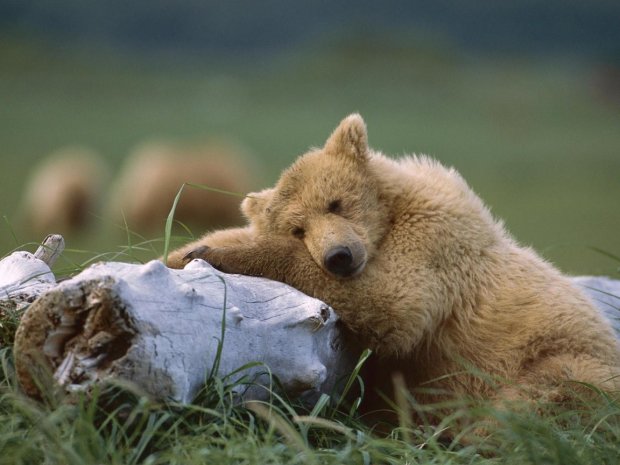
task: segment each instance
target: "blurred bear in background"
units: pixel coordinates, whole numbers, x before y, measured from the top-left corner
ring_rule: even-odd
[[[182,145],[169,142],[153,142],[141,144],[127,158],[116,181],[111,190],[107,212],[108,216],[115,224],[122,225],[126,224],[129,230],[146,235],[157,233],[163,234],[165,223],[176,196],[184,183],[199,184],[210,188],[241,194],[234,195],[206,190],[186,185],[175,211],[174,219],[191,228],[198,227],[202,231],[205,227],[218,228],[243,223],[239,205],[245,193],[255,187],[252,181],[254,171],[249,165],[248,156],[240,149],[228,143],[216,143],[197,145]]]
[[[109,179],[109,169],[102,157],[88,148],[77,146],[67,146],[52,153],[35,167],[25,187],[22,202],[19,210],[20,222],[31,233],[41,236],[54,233],[72,236],[83,232],[99,214],[101,200]]]

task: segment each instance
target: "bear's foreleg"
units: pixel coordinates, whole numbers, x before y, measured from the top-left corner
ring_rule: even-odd
[[[303,283],[319,283],[327,279],[324,272],[308,257],[307,249],[297,241],[284,239],[278,241],[257,239],[249,235],[244,242],[237,237],[233,238],[228,244],[220,238],[207,237],[181,249],[172,256],[174,263],[183,266],[193,259],[203,259],[221,271],[227,273],[264,277],[286,283],[294,287],[303,288]]]
[[[195,241],[185,245],[171,252],[167,258],[166,263],[167,267],[179,269],[182,268],[194,258],[201,258],[200,251],[207,247],[229,247],[252,243],[254,239],[254,234],[251,228],[246,227],[234,228],[220,230],[206,235]]]

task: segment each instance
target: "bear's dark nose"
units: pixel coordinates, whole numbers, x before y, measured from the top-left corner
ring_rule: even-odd
[[[350,249],[345,246],[337,246],[328,251],[324,258],[324,264],[327,270],[332,273],[339,276],[346,277],[351,275],[355,269],[353,266],[353,257]]]

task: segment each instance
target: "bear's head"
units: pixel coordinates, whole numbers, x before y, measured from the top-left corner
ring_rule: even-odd
[[[366,126],[361,116],[354,114],[344,119],[320,149],[313,149],[299,158],[291,167],[284,171],[275,187],[248,195],[242,204],[242,211],[258,234],[266,235],[275,241],[277,237],[295,238],[303,243],[316,264],[333,276],[340,278],[352,277],[360,273],[372,257],[389,224],[389,214],[383,204],[368,160],[373,156],[368,148]]]

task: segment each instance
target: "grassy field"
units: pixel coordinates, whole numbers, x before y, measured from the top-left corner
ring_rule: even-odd
[[[360,111],[367,121],[371,145],[395,156],[409,152],[427,153],[457,168],[521,242],[533,246],[567,272],[582,274],[613,274],[618,266],[591,247],[619,256],[620,199],[620,111],[595,87],[596,67],[543,60],[463,58],[454,52],[422,46],[404,48],[388,41],[379,49],[358,46],[349,41],[293,51],[285,55],[224,60],[220,59],[118,55],[51,48],[44,45],[2,41],[0,47],[0,181],[2,186],[0,213],[7,218],[0,226],[0,251],[7,252],[21,243],[40,239],[19,228],[16,212],[23,184],[33,163],[58,147],[79,142],[105,154],[114,169],[135,145],[151,137],[199,140],[222,136],[240,142],[252,151],[262,172],[257,185],[271,185],[279,172],[310,146],[321,144],[342,117],[353,111]],[[90,253],[107,252],[125,242],[123,235],[109,234],[110,225],[100,218],[94,234],[70,240],[69,247],[89,249]]]
[[[94,390],[90,396],[74,395],[71,400],[50,390],[44,402],[36,403],[23,397],[16,388],[9,349],[3,349],[0,354],[0,464],[45,464],[82,465],[113,464],[123,465],[140,464],[257,464],[475,464],[616,465],[620,452],[620,401],[595,392],[594,399],[576,403],[572,409],[560,410],[551,406],[538,406],[545,415],[506,413],[483,405],[473,408],[456,404],[453,414],[445,416],[439,425],[402,423],[387,431],[377,432],[363,420],[358,411],[324,395],[312,410],[273,393],[271,401],[241,405],[233,403],[232,384],[229,379],[209,379],[198,399],[190,405],[156,403],[120,387]],[[496,421],[490,435],[463,445],[463,435],[471,432],[483,414]],[[420,411],[413,398],[405,397],[402,404],[403,411]],[[463,421],[471,421],[469,429],[460,427]],[[434,410],[428,407],[423,410],[427,415]]]

